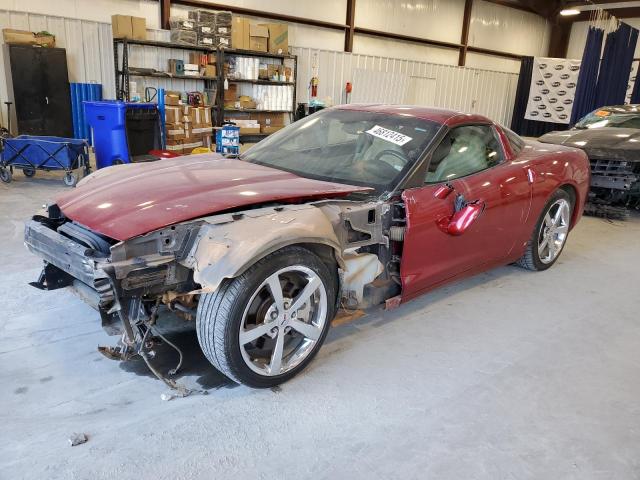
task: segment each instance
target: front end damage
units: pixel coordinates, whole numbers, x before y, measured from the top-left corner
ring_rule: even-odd
[[[56,205],[49,206],[47,216],[36,216],[25,226],[25,243],[29,250],[44,260],[45,266],[35,286],[47,290],[68,287],[99,312],[103,327],[110,335],[122,335],[118,347],[101,349],[106,356],[122,360],[138,355],[144,359],[155,374],[173,388],[177,385],[156,371],[148,361],[154,338],[162,337],[154,328],[160,309],[167,308],[188,320],[195,320],[199,294],[216,290],[225,279],[236,277],[264,256],[290,245],[303,245],[340,272],[341,286],[338,300],[342,316],[400,298],[400,261],[404,228],[404,209],[401,202],[378,201],[325,200],[312,203],[263,206],[237,212],[225,213],[181,223],[124,241],[113,240],[66,218]]]

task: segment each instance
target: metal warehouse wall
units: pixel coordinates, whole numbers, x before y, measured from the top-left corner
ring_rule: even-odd
[[[517,85],[517,74],[376,56],[294,47],[292,52],[299,56],[298,75],[298,101],[308,101],[308,84],[316,65],[320,79],[319,96],[323,100],[328,97],[335,103],[342,103],[345,82],[350,81],[355,85],[351,102],[414,103],[481,113],[505,124],[509,124]],[[35,31],[46,30],[56,35],[57,45],[66,48],[70,82],[102,82],[105,98],[114,98],[115,92],[111,24],[98,22],[4,10],[0,10],[0,28],[14,28]],[[137,46],[132,48],[129,62],[131,66],[165,69],[169,58],[186,58],[186,51]],[[194,90],[201,88],[202,83],[194,80],[137,78],[140,92],[144,91],[144,86],[162,86],[169,89]],[[4,47],[0,52],[0,102],[7,100],[4,54]],[[148,30],[149,38],[168,41],[170,32],[162,30]],[[4,107],[0,122],[6,124]]]
[[[316,67],[320,82],[317,96],[322,100],[328,97],[335,103],[344,103],[344,86],[348,80],[353,84],[352,102],[375,102],[419,104],[460,110],[466,112],[483,114],[505,125],[509,125],[515,98],[518,74],[479,69],[358,54],[294,47],[292,52],[298,56],[298,100],[307,102],[309,94],[308,83]]]

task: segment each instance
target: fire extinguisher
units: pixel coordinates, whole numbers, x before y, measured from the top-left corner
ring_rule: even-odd
[[[311,94],[311,98],[316,98],[318,93],[319,77],[315,76],[311,78],[310,83]]]
[[[310,90],[310,99],[311,101],[315,100],[318,94],[319,77],[318,68],[318,58],[317,53],[313,55],[311,68],[312,66],[312,75],[309,86]]]
[[[345,88],[345,103],[350,103],[350,97],[352,90],[352,84],[351,82],[347,82]]]

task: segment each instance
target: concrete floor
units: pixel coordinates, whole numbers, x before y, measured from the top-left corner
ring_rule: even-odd
[[[621,224],[585,217],[570,237],[560,261],[547,273],[532,273],[513,267],[504,267],[432,293],[393,311],[378,313],[335,329],[309,370],[280,389],[260,391],[230,384],[200,355],[193,331],[173,333],[172,338],[190,350],[181,382],[207,389],[210,393],[167,402],[160,399],[167,387],[149,375],[140,363],[119,364],[101,357],[95,347],[115,340],[102,333],[97,314],[67,291],[41,292],[27,285],[39,272],[40,262],[22,247],[23,221],[64,187],[54,174],[29,181],[17,174],[13,185],[0,184],[0,235],[3,245],[0,279],[3,311],[0,323],[0,479],[178,479],[283,479],[287,478],[340,479],[631,479],[640,477],[640,217]],[[71,449],[66,440],[72,432],[86,432],[89,442]]]

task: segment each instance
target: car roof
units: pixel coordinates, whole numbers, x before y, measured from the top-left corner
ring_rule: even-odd
[[[370,112],[394,115],[412,116],[418,118],[431,121],[451,127],[465,123],[488,123],[492,124],[493,122],[484,116],[476,114],[469,114],[462,112],[453,110],[429,107],[405,105],[375,104],[348,104],[336,106],[338,109]]]
[[[613,113],[640,113],[640,104],[627,104],[625,105],[605,106],[596,110],[604,110],[609,111]]]

